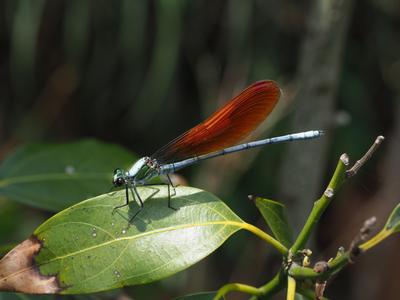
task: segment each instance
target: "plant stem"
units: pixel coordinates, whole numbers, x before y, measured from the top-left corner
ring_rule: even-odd
[[[219,289],[216,295],[213,300],[217,300],[222,298],[229,292],[238,291],[253,295],[250,299],[254,300],[260,298],[258,297],[265,298],[269,297],[272,295],[281,290],[285,282],[285,278],[282,274],[282,272],[278,272],[273,279],[263,286],[258,288],[251,286],[243,284],[235,283],[225,285]]]
[[[381,231],[372,238],[359,246],[359,247],[362,251],[366,251],[373,247],[379,243],[384,239],[391,235],[393,232],[390,230],[383,229],[382,231]]]
[[[328,279],[337,273],[353,259],[351,250],[338,255],[327,263],[328,267],[326,271],[319,273],[310,268],[301,266],[297,264],[293,263],[290,268],[288,272],[289,275],[298,280],[305,279],[322,280],[326,280]],[[391,230],[386,230],[385,228],[372,238],[359,246],[357,247],[360,249],[360,253],[363,253],[375,246],[393,233]]]
[[[260,287],[259,289],[261,292],[261,296],[257,297],[251,297],[250,300],[255,300],[259,298],[264,298],[266,299],[273,295],[282,289],[285,283],[286,279],[286,277],[284,277],[282,272],[280,270],[275,276],[275,277],[266,284]]]
[[[304,297],[311,300],[315,300],[315,292],[309,289],[301,288],[303,287],[299,286],[297,288],[297,292],[303,296]],[[322,296],[321,300],[327,300],[327,298],[323,297]]]
[[[261,291],[257,288],[252,286],[247,285],[238,283],[231,283],[223,286],[219,289],[216,295],[213,299],[214,300],[218,300],[224,297],[228,292],[237,291],[249,294],[258,296],[261,295]]]
[[[327,267],[322,271],[317,271],[311,268],[301,266],[294,262],[292,262],[286,276],[286,272],[281,269],[272,280],[263,286],[258,288],[238,283],[228,284],[222,287],[218,292],[214,300],[220,299],[230,291],[239,291],[253,295],[250,300],[269,297],[282,289],[287,281],[287,299],[291,300],[295,299],[296,289],[296,280],[300,280],[309,279],[324,282],[337,273],[352,260],[352,250],[344,253],[340,252],[335,258],[326,263]],[[321,216],[331,201],[336,192],[344,181],[346,177],[346,168],[350,162],[347,154],[342,154],[338,162],[334,173],[323,195],[315,202],[312,210],[305,224],[295,242],[289,250],[277,240],[257,227],[248,223],[243,223],[242,228],[247,230],[258,236],[276,248],[284,257],[296,254],[299,250],[303,249]],[[371,239],[358,247],[363,252],[371,248],[389,235],[388,231],[384,230]],[[316,295],[311,290],[302,288],[300,285],[298,289],[301,294],[311,299]],[[357,171],[362,165],[363,159],[358,164],[354,169]],[[368,158],[374,152],[370,152]]]
[[[349,263],[350,259],[350,254],[347,252],[338,256],[329,262],[328,263],[328,270],[322,273],[319,273],[308,267],[303,267],[293,263],[288,272],[288,274],[294,278],[299,280],[303,279],[324,280],[328,279],[330,277],[335,274],[342,269],[345,265]]]
[[[356,175],[360,168],[369,160],[379,147],[385,138],[381,135],[379,136],[378,136],[373,144],[369,149],[364,155],[363,157],[356,161],[356,162],[352,167],[351,169],[346,172],[347,176],[350,177]]]
[[[293,277],[289,276],[288,275],[288,279],[287,296],[287,300],[293,300],[295,299],[296,285],[296,281]]]
[[[304,226],[292,247],[291,247],[290,251],[294,254],[304,247],[310,236],[312,232],[326,208],[328,206],[336,191],[344,180],[345,176],[346,167],[349,163],[349,160],[347,154],[342,154],[339,160],[332,178],[327,188],[321,198],[315,202],[312,210]]]
[[[277,240],[275,239],[270,235],[253,225],[248,223],[244,223],[242,227],[242,228],[251,232],[267,242],[268,243],[275,247],[282,255],[286,256],[288,253],[288,249],[282,244]]]

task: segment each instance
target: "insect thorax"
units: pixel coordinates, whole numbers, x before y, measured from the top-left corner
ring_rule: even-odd
[[[136,182],[139,182],[148,180],[154,177],[159,175],[160,170],[159,165],[155,159],[151,159],[150,157],[143,157],[138,160],[131,168],[128,173],[131,178]]]

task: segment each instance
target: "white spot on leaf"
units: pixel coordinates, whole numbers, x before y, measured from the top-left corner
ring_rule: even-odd
[[[121,275],[118,270],[114,270],[114,276],[115,274],[117,278],[118,276],[118,279]]]
[[[75,173],[75,168],[73,166],[69,165],[68,164],[65,168],[65,173],[71,175]]]

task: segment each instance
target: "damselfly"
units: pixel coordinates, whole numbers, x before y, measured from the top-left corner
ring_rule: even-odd
[[[126,196],[126,203],[115,208],[120,208],[129,204],[129,190],[135,195],[140,204],[139,210],[131,217],[130,222],[140,212],[144,205],[136,186],[148,184],[151,179],[165,174],[168,181],[168,187],[173,186],[169,174],[186,167],[207,159],[264,145],[298,140],[313,139],[321,136],[323,132],[319,130],[315,130],[286,135],[235,145],[257,128],[260,123],[270,114],[280,97],[281,91],[276,82],[269,80],[263,80],[253,84],[241,92],[203,122],[174,139],[149,157],[144,157],[135,162],[128,172],[118,168],[114,172],[113,183],[115,187],[125,186]],[[168,207],[173,208],[171,204],[171,195],[169,191]]]

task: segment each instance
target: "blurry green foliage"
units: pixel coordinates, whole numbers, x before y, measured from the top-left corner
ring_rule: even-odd
[[[135,160],[135,156],[118,146],[101,143],[94,140],[83,140],[83,141],[67,144],[32,144],[19,148],[0,165],[0,195],[19,202],[49,211],[58,211],[86,198],[106,192],[112,188],[112,170],[121,167],[126,168]]]
[[[307,20],[308,2],[298,1],[172,1],[168,0],[138,1],[77,0],[57,1],[3,0],[0,5],[0,157],[3,161],[20,142],[48,142],[73,140],[88,136],[125,145],[136,153],[150,154],[169,140],[204,118],[219,105],[247,83],[264,78],[275,79],[282,83],[289,98],[295,92],[293,88],[298,64],[298,51],[305,34],[305,24]],[[331,133],[334,141],[327,162],[333,162],[344,148],[354,157],[362,153],[373,136],[391,131],[398,116],[396,112],[399,85],[399,13],[397,0],[370,0],[358,2],[353,14],[346,47],[343,54],[343,68],[338,89],[336,107],[337,115],[333,115]],[[245,200],[249,192],[278,199],[276,184],[279,179],[279,168],[285,146],[264,149],[252,167],[241,175],[241,184],[224,197],[247,220],[255,221],[259,215],[256,209]],[[237,235],[227,242],[235,246],[235,251],[223,247],[223,252],[214,254],[213,275],[205,274],[205,264],[193,270],[198,276],[195,283],[184,277],[177,278],[175,287],[160,285],[161,294],[154,294],[155,299],[167,295],[176,295],[176,289],[205,284],[210,280],[229,281],[228,270],[238,257],[238,253],[245,253],[250,240],[244,235]],[[13,203],[3,198],[0,201],[0,241],[4,243],[14,242],[23,238],[50,215],[29,207]],[[374,166],[380,159],[375,159],[359,177],[359,182],[369,182],[359,187],[362,198],[370,194],[381,179]],[[284,132],[291,115],[275,126],[277,132]],[[148,287],[136,287],[132,294],[147,295]],[[183,172],[190,181],[198,167]],[[265,266],[262,271],[271,272]],[[281,199],[289,202],[293,199]]]

